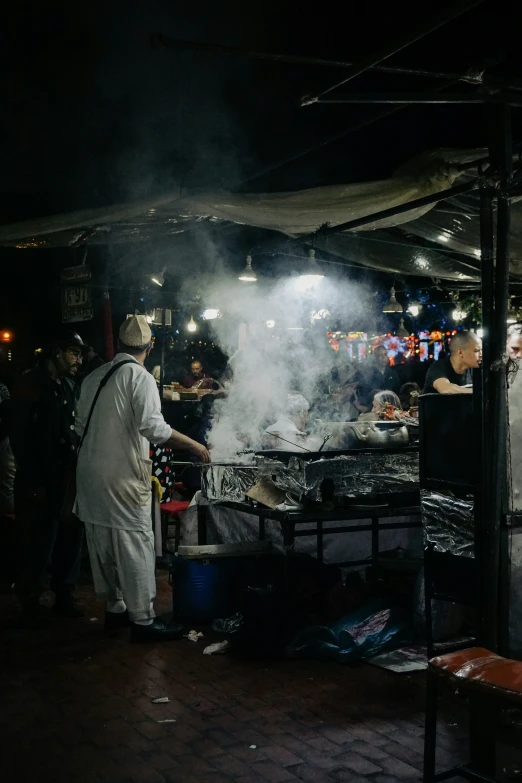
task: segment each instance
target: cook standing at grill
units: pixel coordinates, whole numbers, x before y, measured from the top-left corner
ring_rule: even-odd
[[[152,375],[145,369],[144,362],[151,349],[151,331],[144,315],[129,316],[119,330],[119,352],[114,359],[89,375],[83,382],[76,420],[76,430],[81,439],[78,460],[76,514],[84,522],[96,594],[106,605],[105,628],[109,630],[131,624],[131,641],[155,641],[179,638],[182,627],[170,625],[154,615],[153,602],[156,594],[154,539],[151,520],[151,462],[149,458],[149,442],[190,451],[203,462],[210,462],[210,454],[204,446],[173,430],[163,419],[157,386]]]

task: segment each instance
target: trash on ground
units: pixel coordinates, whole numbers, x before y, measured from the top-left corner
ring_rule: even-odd
[[[169,697],[165,696],[161,697],[159,697],[151,699],[151,703],[156,704],[169,703],[170,701]]]
[[[96,617],[92,617],[91,619],[90,617],[90,622],[98,622],[98,618]]]
[[[198,639],[203,637],[203,633],[201,632],[197,632],[196,630],[192,630],[184,637],[191,641],[196,642],[198,641]]]
[[[234,615],[225,619],[215,619],[212,624],[212,629],[217,632],[222,633],[234,633],[240,628],[243,622],[243,617],[239,612]]]
[[[161,724],[175,723],[176,721],[176,719],[165,719],[161,720],[156,721],[158,722],[156,723]]]
[[[230,646],[230,642],[227,640],[223,640],[225,641],[214,643],[209,645],[203,650],[203,654],[208,655],[224,653],[228,650]]]

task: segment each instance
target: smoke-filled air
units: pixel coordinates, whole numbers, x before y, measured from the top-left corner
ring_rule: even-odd
[[[335,358],[327,342],[326,333],[332,319],[340,313],[346,314],[353,323],[368,321],[368,313],[372,308],[372,294],[365,286],[341,280],[320,279],[311,285],[304,278],[292,277],[272,283],[231,283],[229,275],[225,281],[210,284],[203,297],[225,317],[212,321],[213,338],[230,359],[231,378],[225,382],[227,396],[215,402],[208,441],[215,461],[234,458],[241,450],[262,448],[264,429],[284,413],[288,393],[297,391],[312,403],[317,382],[332,368]]]

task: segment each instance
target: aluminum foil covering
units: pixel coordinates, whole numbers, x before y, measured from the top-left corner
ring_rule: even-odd
[[[336,495],[392,493],[415,488],[419,481],[418,454],[414,452],[399,452],[394,453],[346,455],[311,461],[307,461],[294,456],[290,458],[288,465],[275,459],[260,456],[256,458],[260,477],[272,479],[276,485],[297,498],[321,501],[321,484],[325,478],[333,481]]]
[[[222,500],[228,500],[244,502],[246,492],[256,483],[258,476],[258,469],[254,466],[228,465],[210,464],[201,466],[201,490],[204,497],[209,501]]]
[[[474,502],[472,498],[464,500],[428,490],[421,490],[421,512],[425,541],[433,544],[436,551],[467,557],[474,557]]]

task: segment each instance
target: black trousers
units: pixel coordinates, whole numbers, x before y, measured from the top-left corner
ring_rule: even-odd
[[[35,487],[29,480],[18,472],[15,481],[15,511],[18,534],[17,571],[15,591],[20,601],[25,604],[38,601],[45,587],[47,571],[51,567],[51,577],[50,588],[60,597],[67,596],[75,587],[80,569],[84,530],[83,524],[77,519],[62,521],[62,507],[66,483],[66,478],[62,475],[56,476],[44,487]]]

